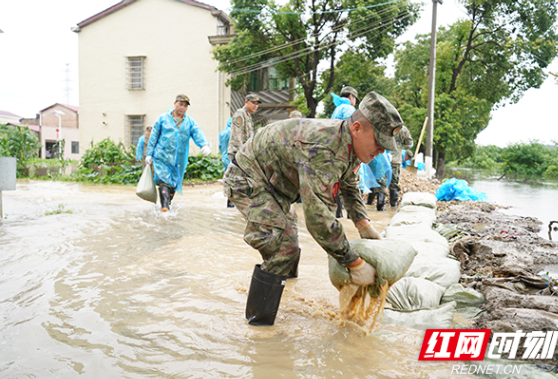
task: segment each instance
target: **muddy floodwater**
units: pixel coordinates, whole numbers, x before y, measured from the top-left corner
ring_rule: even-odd
[[[0,378],[411,378],[446,378],[450,376],[452,362],[421,362],[417,360],[423,337],[423,331],[385,324],[375,333],[365,337],[359,327],[338,321],[338,292],[329,282],[327,256],[307,232],[299,203],[298,205],[302,255],[298,278],[287,282],[275,326],[250,327],[244,319],[244,309],[253,266],[261,261],[259,254],[242,241],[244,222],[237,209],[226,209],[221,184],[185,188],[183,197],[177,194],[170,213],[162,214],[155,205],[139,199],[133,187],[115,187],[39,181],[18,181],[16,191],[3,191],[4,218],[0,223]],[[369,207],[369,213],[377,229],[382,230],[394,212],[377,212]],[[346,217],[342,222],[350,239],[359,237],[353,225]]]

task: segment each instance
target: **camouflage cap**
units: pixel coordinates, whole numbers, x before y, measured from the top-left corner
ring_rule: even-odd
[[[350,94],[352,95],[359,101],[358,95],[358,91],[354,88],[349,86],[346,86],[341,89],[340,95],[346,94]]]
[[[186,95],[182,94],[180,94],[176,96],[176,98],[175,102],[178,101],[184,101],[188,103],[189,106],[190,104],[189,98]]]
[[[296,110],[291,112],[289,117],[292,118],[302,118],[302,113],[300,111],[296,111]]]
[[[251,101],[255,102],[262,103],[258,95],[254,94],[247,94],[245,98],[246,101]]]
[[[380,146],[386,150],[395,151],[399,151],[394,136],[400,131],[403,126],[403,122],[398,112],[390,102],[382,96],[372,91],[365,96],[359,105],[359,109],[363,114],[373,125],[376,139]]]

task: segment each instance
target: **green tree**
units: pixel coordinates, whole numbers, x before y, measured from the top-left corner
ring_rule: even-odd
[[[0,156],[14,157],[16,158],[18,174],[23,175],[27,170],[28,161],[38,156],[38,151],[41,147],[37,137],[26,127],[15,126],[5,129],[7,137],[0,137]]]
[[[434,160],[439,178],[443,178],[445,159],[466,158],[473,153],[476,136],[488,125],[491,110],[508,102],[513,103],[518,101],[527,89],[540,87],[546,76],[543,70],[556,56],[556,43],[558,39],[555,29],[557,7],[555,0],[461,0],[468,14],[468,20],[459,21],[447,28],[440,28],[438,33],[436,69],[436,92],[434,122]],[[396,54],[396,75],[399,85],[396,103],[414,135],[419,131],[426,115],[429,51],[430,39],[428,35],[417,36],[416,42],[407,42]]]
[[[309,117],[315,117],[317,103],[332,89],[335,82],[335,65],[343,50],[349,46],[368,55],[385,57],[392,51],[395,38],[402,34],[405,30],[417,17],[418,5],[398,0],[389,1],[379,0],[314,0],[310,1],[290,0],[284,5],[279,5],[271,0],[232,0],[232,8],[231,16],[235,21],[235,29],[238,33],[231,42],[214,50],[214,56],[219,62],[219,70],[232,74],[231,85],[233,90],[238,90],[249,84],[249,73],[273,65],[283,77],[295,77],[305,97]],[[322,62],[329,74],[325,77],[327,81],[322,83],[319,66]]]
[[[526,177],[540,179],[553,162],[553,151],[549,147],[542,144],[537,141],[530,141],[530,144],[518,143],[510,145],[503,150],[501,156],[504,163],[504,171],[508,177]]]
[[[388,78],[385,74],[385,65],[379,64],[365,53],[361,51],[348,49],[341,57],[336,65],[334,73],[335,77],[331,90],[331,92],[338,94],[344,86],[351,86],[359,92],[360,98],[364,97],[367,92],[376,91],[389,99],[395,87],[395,83],[393,78]],[[332,96],[326,96],[324,100],[324,111],[321,117],[326,118],[330,117],[335,108]],[[322,83],[329,83],[330,70],[323,73]]]

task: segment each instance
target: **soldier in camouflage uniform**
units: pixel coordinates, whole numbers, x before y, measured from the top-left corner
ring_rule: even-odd
[[[358,110],[347,120],[309,119],[296,119],[281,121],[268,125],[245,143],[233,158],[224,176],[225,195],[232,201],[248,222],[243,237],[248,244],[259,251],[264,263],[255,267],[247,300],[246,317],[251,325],[272,325],[275,319],[285,281],[289,277],[296,277],[300,251],[297,232],[297,217],[292,204],[301,196],[308,231],[323,248],[342,265],[350,268],[352,281],[360,286],[374,283],[375,269],[351,250],[342,225],[335,217],[335,195],[341,191],[346,209],[362,238],[381,239],[379,233],[372,227],[359,191],[357,169],[361,162],[367,163],[386,149],[396,149],[394,136],[402,126],[402,121],[396,109],[385,98],[371,91],[362,101]]]
[[[231,161],[233,157],[240,148],[248,139],[254,135],[254,127],[252,117],[251,115],[256,112],[261,101],[257,95],[253,94],[248,94],[245,98],[245,106],[237,110],[232,117],[231,133],[227,152]]]
[[[401,165],[403,161],[402,150],[412,148],[414,143],[410,132],[407,127],[403,126],[399,133],[396,135],[395,140],[397,144],[398,149],[396,151],[392,151],[392,159],[391,163],[392,171],[392,179],[391,183],[389,187],[390,201],[390,205],[393,207],[397,206],[398,200],[398,193],[400,190],[399,182],[400,176]]]

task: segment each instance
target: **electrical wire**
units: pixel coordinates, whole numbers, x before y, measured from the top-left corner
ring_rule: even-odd
[[[233,59],[227,62],[227,64],[232,64],[254,58],[258,56],[275,52],[289,47],[294,44],[298,44],[304,42],[308,38],[314,38],[320,35],[318,34],[311,34],[311,35],[277,46],[254,53],[241,57]],[[355,22],[357,24],[364,22],[373,17],[382,16],[386,13],[391,11],[397,8],[396,4],[389,7],[369,16],[367,16]],[[334,30],[328,32],[324,37],[331,33]]]

